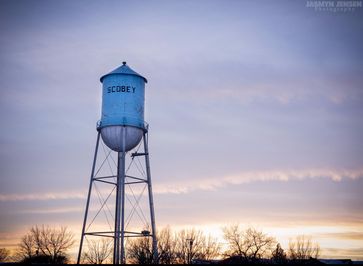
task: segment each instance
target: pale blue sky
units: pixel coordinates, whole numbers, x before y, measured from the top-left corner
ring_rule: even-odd
[[[157,221],[161,225],[200,225],[216,222],[220,223],[241,222],[260,224],[265,214],[271,216],[271,226],[282,221],[299,224],[306,218],[311,226],[323,222],[340,223],[347,227],[362,224],[363,202],[361,194],[363,173],[363,52],[363,8],[348,12],[315,11],[306,7],[306,1],[28,1],[2,1],[0,5],[0,116],[2,123],[0,135],[0,212],[0,235],[6,236],[20,232],[33,224],[59,222],[81,227],[84,203],[83,195],[87,187],[96,136],[95,123],[100,118],[101,88],[99,77],[127,61],[130,66],[149,80],[146,89],[146,118],[150,125],[150,143]],[[55,193],[53,200],[33,199],[35,194]],[[47,210],[64,210],[52,214]],[[189,219],[185,212],[195,214]],[[361,237],[357,245],[363,245]],[[176,195],[175,190],[184,191]]]

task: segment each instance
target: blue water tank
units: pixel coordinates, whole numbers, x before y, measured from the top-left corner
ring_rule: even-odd
[[[122,151],[124,140],[125,142],[125,150],[128,151],[135,147],[140,141],[145,130],[144,113],[145,89],[146,78],[145,78],[131,69],[124,61],[122,66],[103,76],[100,79],[103,85],[102,102],[102,112],[101,119],[98,125],[98,129],[101,130],[101,135],[103,140],[108,147],[115,151]],[[125,140],[122,136],[125,131]]]

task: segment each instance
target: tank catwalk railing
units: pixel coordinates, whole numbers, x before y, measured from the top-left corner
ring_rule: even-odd
[[[149,124],[148,123],[144,121],[143,123],[143,127],[141,128],[145,131],[143,132],[148,132],[149,128]],[[98,131],[101,129],[101,120],[98,120],[96,124],[96,127]]]

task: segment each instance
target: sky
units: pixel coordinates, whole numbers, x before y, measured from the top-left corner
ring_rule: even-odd
[[[304,1],[249,1],[223,0],[175,1],[14,1],[0,0],[0,120],[0,247],[15,248],[21,236],[33,225],[68,226],[79,239],[97,133],[96,125],[101,113],[101,85],[99,78],[127,61],[130,67],[148,79],[146,86],[145,119],[150,124],[149,144],[157,228],[200,228],[222,239],[221,227],[229,224],[240,223],[242,227],[253,226],[275,237],[286,249],[290,239],[299,234],[311,235],[320,244],[323,257],[363,259],[363,51],[363,7],[352,10],[316,10]]]

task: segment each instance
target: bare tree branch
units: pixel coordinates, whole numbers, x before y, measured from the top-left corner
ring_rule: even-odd
[[[10,251],[8,249],[4,248],[0,248],[0,263],[5,262],[8,260],[10,253]]]
[[[276,241],[274,238],[267,235],[253,228],[249,228],[244,231],[239,229],[239,225],[234,225],[227,227],[223,227],[224,237],[228,244],[229,248],[224,255],[228,257],[238,256],[246,260],[255,260],[271,254],[273,245],[275,245]]]
[[[60,258],[63,262],[66,257],[66,251],[74,244],[73,235],[66,227],[62,227],[59,229],[49,228],[51,227],[42,225],[41,227],[37,226],[32,227],[29,232],[24,236],[23,236],[19,245],[19,255],[24,259],[30,259],[36,256],[43,256],[48,257],[52,263],[57,263]]]
[[[104,238],[100,241],[93,240],[89,241],[87,240],[88,245],[88,249],[83,255],[82,261],[89,264],[101,264],[105,262],[109,258],[112,253],[113,242],[109,240]]]
[[[298,235],[294,240],[290,240],[289,244],[289,248],[288,251],[290,259],[295,260],[303,260],[311,258],[318,258],[320,254],[320,247],[318,243],[313,242],[311,237],[308,237],[304,235]]]

